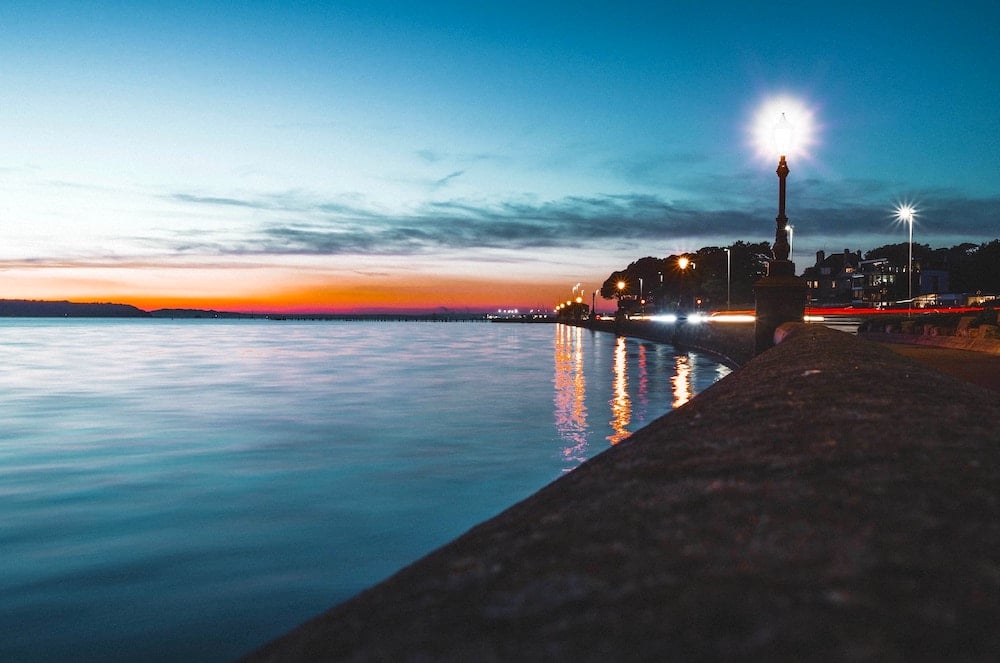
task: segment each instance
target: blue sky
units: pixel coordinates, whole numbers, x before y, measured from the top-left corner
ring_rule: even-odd
[[[793,97],[812,112],[814,124],[809,152],[790,156],[788,214],[795,227],[795,259],[801,271],[819,250],[865,249],[906,239],[906,231],[891,219],[894,203],[911,200],[919,210],[913,240],[939,247],[1000,237],[1000,46],[996,40],[1000,11],[991,3],[807,3],[566,3],[376,2],[311,3],[132,2],[4,3],[0,8],[0,261],[4,276],[1,297],[111,299],[151,306],[169,302],[212,303],[249,308],[284,305],[315,309],[548,305],[565,297],[576,283],[591,291],[611,272],[644,255],[664,256],[709,245],[772,240],[776,205],[776,161],[752,144],[752,125],[758,109],[775,96]]]

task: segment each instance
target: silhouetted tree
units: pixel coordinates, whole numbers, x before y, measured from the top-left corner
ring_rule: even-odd
[[[696,252],[668,256],[664,258],[643,257],[622,270],[613,272],[602,285],[600,293],[604,299],[613,299],[622,296],[630,302],[637,302],[640,297],[640,279],[642,279],[642,298],[651,306],[664,310],[690,306],[700,298],[708,306],[720,307],[726,300],[726,253],[724,247],[704,247]],[[745,304],[753,301],[752,285],[765,274],[767,260],[770,256],[770,245],[765,242],[751,244],[741,241],[731,245],[731,280],[730,285],[732,302]],[[680,269],[681,258],[689,260],[687,269]],[[623,282],[626,286],[619,291],[618,282]]]
[[[993,294],[1000,293],[1000,240],[994,240],[988,243],[981,244],[974,252],[970,252],[967,268],[968,274],[963,274],[963,291],[968,292],[980,291]]]

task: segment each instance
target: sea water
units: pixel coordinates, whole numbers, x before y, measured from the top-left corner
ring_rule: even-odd
[[[0,328],[0,661],[224,661],[247,652],[390,574],[535,491],[692,396],[729,372],[707,356],[564,325],[490,323],[5,319]]]

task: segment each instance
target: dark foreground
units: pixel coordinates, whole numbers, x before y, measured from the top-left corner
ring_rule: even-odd
[[[315,619],[249,657],[252,661],[542,661],[658,660],[993,661],[1000,644],[1000,395],[906,359],[879,345],[825,327],[798,325],[787,339],[676,410],[522,502],[380,584]]]

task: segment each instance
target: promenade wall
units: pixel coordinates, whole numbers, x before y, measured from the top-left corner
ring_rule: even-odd
[[[746,363],[753,357],[754,345],[754,323],[731,323],[709,322],[690,323],[685,321],[667,322],[652,320],[595,320],[580,322],[576,324],[605,332],[668,343],[681,350],[696,350],[711,354],[734,369]]]
[[[251,661],[615,661],[784,660],[837,661],[992,661],[1000,647],[1000,404],[995,395],[906,359],[877,344],[823,326],[798,324],[783,326],[781,343],[751,360],[690,401],[521,502],[365,592],[319,616],[246,658]]]
[[[859,327],[859,336],[877,342],[929,346],[971,351],[1000,356],[1000,328],[997,324],[997,312],[993,309],[988,309],[975,316],[925,316],[895,320],[874,319],[867,321]]]

